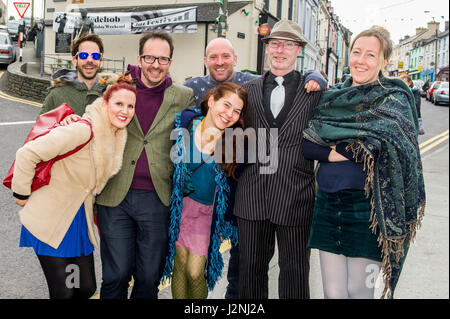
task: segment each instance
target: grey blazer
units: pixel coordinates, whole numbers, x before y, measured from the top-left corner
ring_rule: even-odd
[[[313,171],[314,162],[304,158],[302,151],[303,138],[302,133],[312,116],[313,109],[317,105],[322,93],[318,92],[306,93],[304,76],[300,75],[300,82],[291,108],[284,122],[278,130],[278,137],[274,134],[270,135],[270,126],[265,116],[263,97],[263,84],[265,75],[244,85],[248,89],[249,108],[248,121],[251,128],[260,129],[257,139],[257,152],[256,161],[247,165],[239,179],[235,200],[234,214],[238,217],[249,220],[268,220],[277,225],[292,226],[311,225],[315,194],[315,183]],[[269,161],[262,155],[266,150],[270,150],[271,157]],[[272,172],[267,175],[267,170]]]

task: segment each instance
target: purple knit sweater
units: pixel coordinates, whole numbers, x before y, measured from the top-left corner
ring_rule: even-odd
[[[162,103],[164,95],[165,89],[171,85],[172,85],[172,79],[166,75],[166,78],[159,86],[152,88],[147,87],[141,80],[141,70],[139,66],[135,65],[128,65],[128,69],[134,82],[136,83],[137,95],[135,113],[143,133],[145,137],[152,124]],[[150,172],[146,153],[144,148],[136,164],[134,175],[130,188],[135,189],[154,190]]]

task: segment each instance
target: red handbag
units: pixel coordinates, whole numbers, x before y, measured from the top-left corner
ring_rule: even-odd
[[[67,104],[65,103],[52,110],[39,116],[27,137],[24,144],[28,142],[36,139],[41,136],[48,134],[53,128],[58,127],[60,122],[69,115],[74,114],[73,109]],[[48,161],[38,163],[36,166],[35,173],[31,187],[32,192],[40,188],[41,187],[49,184],[51,177],[51,170],[52,166],[55,162],[71,155],[75,153],[81,149],[92,139],[93,135],[91,123],[81,118],[79,121],[88,124],[91,128],[91,135],[88,141],[65,154],[56,157]],[[11,188],[12,179],[13,179],[14,166],[15,160],[2,183],[7,187]]]

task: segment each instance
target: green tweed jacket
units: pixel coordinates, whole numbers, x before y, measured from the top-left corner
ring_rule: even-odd
[[[165,205],[169,207],[172,184],[171,178],[173,171],[173,164],[170,158],[170,151],[174,141],[170,139],[171,132],[174,127],[174,121],[176,114],[186,108],[191,108],[195,106],[195,102],[192,89],[177,84],[173,84],[165,90],[163,101],[159,110],[149,130],[145,137],[135,115],[127,128],[128,133],[127,142],[125,148],[122,167],[116,176],[111,178],[101,193],[96,197],[96,204],[112,207],[118,206],[124,199],[130,187],[134,174],[136,163],[143,149],[145,149],[152,179],[155,189],[161,201]]]

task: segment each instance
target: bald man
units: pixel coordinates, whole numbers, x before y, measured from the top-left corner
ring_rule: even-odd
[[[251,80],[258,78],[260,76],[249,73],[244,73],[234,70],[237,63],[237,57],[232,44],[227,38],[215,38],[208,43],[205,51],[204,64],[209,73],[208,75],[192,78],[185,82],[184,85],[194,89],[194,96],[197,107],[208,90],[225,81],[230,81],[241,85]],[[305,71],[306,83],[305,88],[307,92],[327,89],[327,81],[316,71]]]

